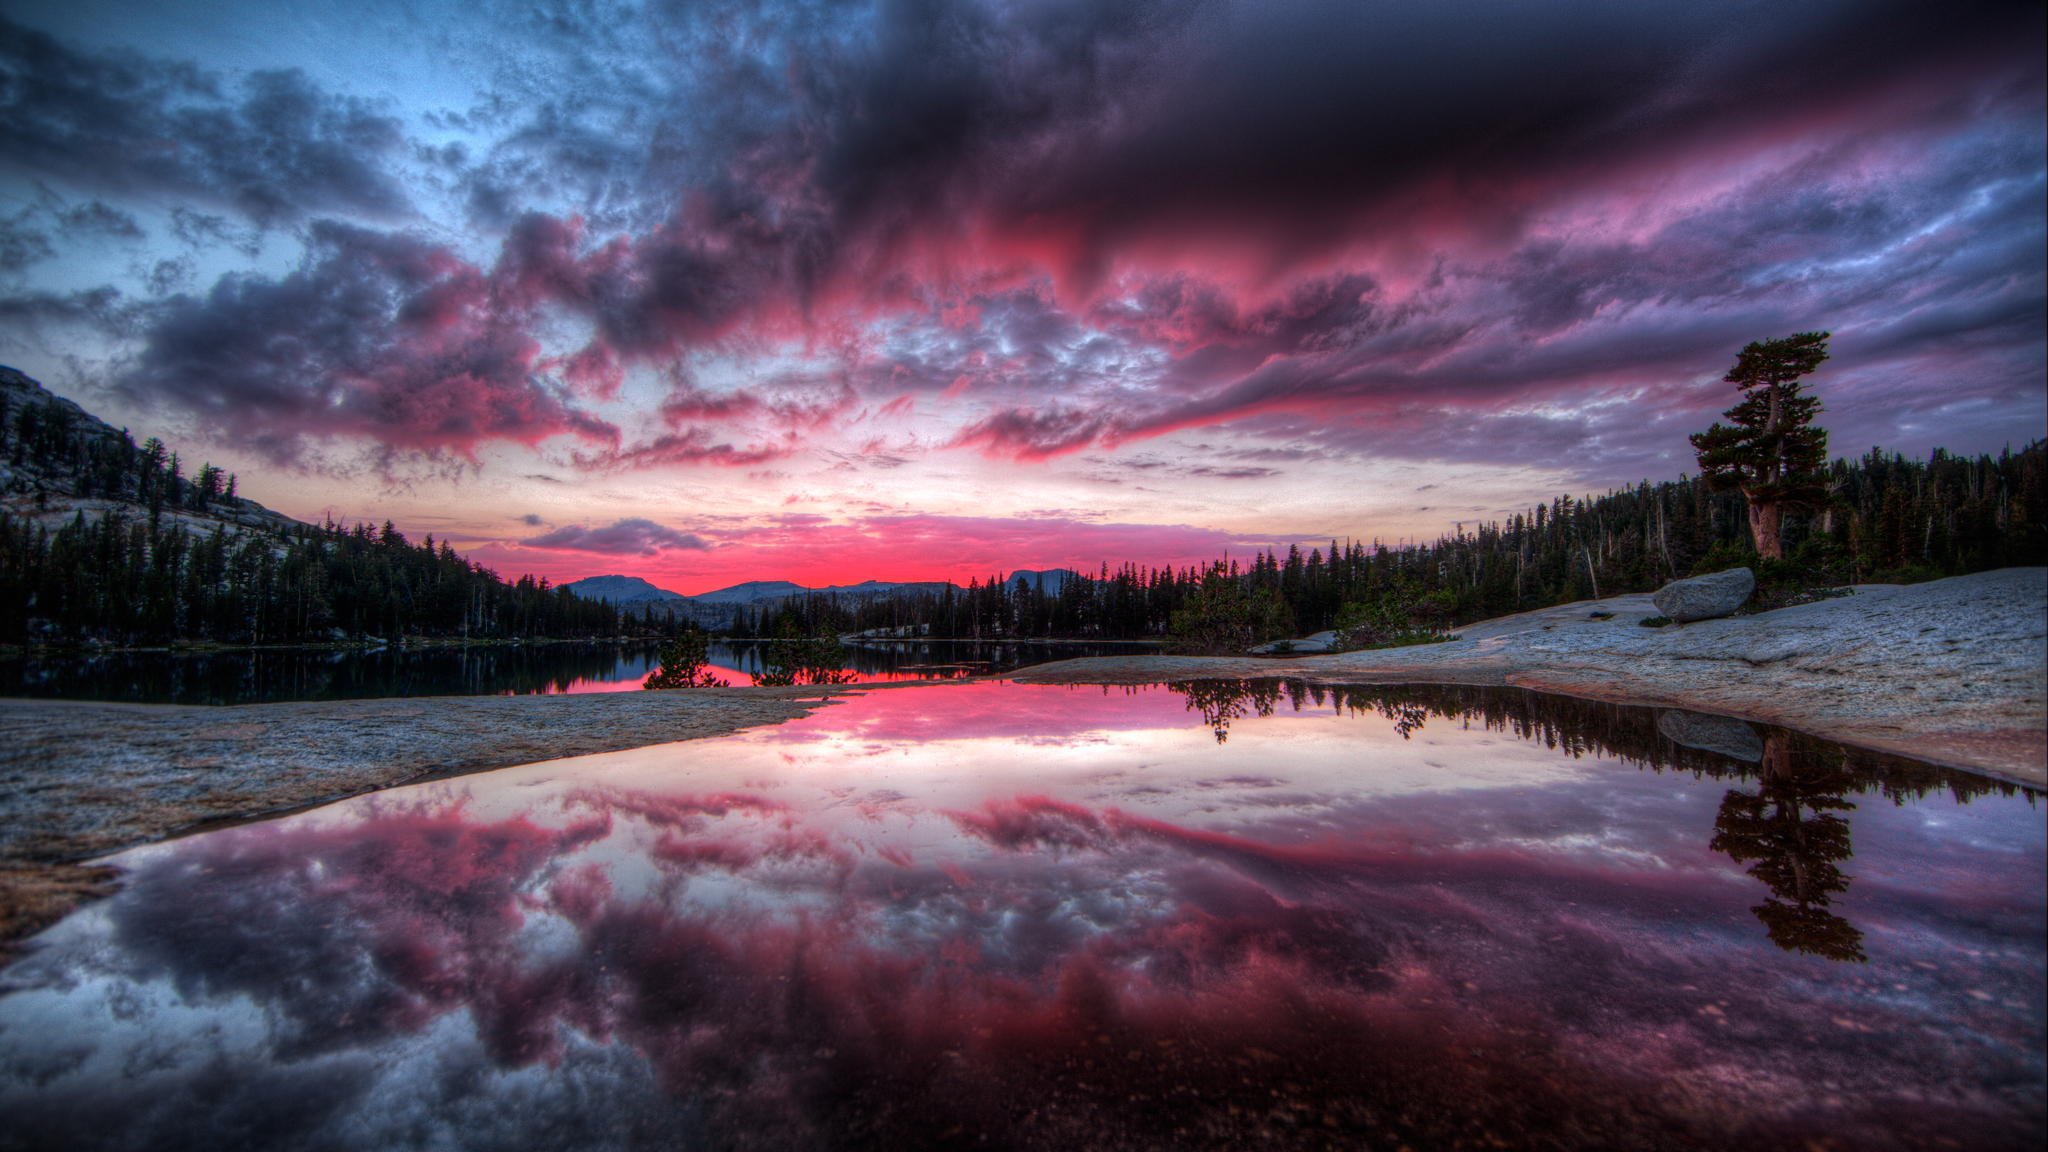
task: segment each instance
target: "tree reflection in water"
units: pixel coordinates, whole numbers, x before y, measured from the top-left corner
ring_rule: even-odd
[[[1171,682],[1168,687],[1186,698],[1188,711],[1199,711],[1219,744],[1226,743],[1230,724],[1249,715],[1271,716],[1280,697],[1283,682],[1275,680],[1204,680]]]
[[[1796,756],[1783,734],[1766,735],[1759,792],[1729,791],[1721,803],[1711,847],[1739,863],[1752,863],[1747,872],[1768,886],[1772,898],[1752,909],[1778,947],[1841,961],[1865,962],[1861,931],[1827,909],[1832,896],[1848,890],[1849,878],[1836,864],[1852,856],[1849,822],[1837,813],[1855,810],[1844,794],[1857,787],[1857,780],[1838,759]]]
[[[1607,755],[1656,771],[1689,771],[1699,776],[1757,782],[1757,791],[1729,790],[1720,807],[1709,847],[1740,863],[1769,889],[1770,897],[1752,910],[1779,948],[1840,961],[1865,962],[1861,931],[1830,908],[1833,897],[1847,891],[1850,878],[1839,865],[1852,857],[1849,820],[1839,814],[1856,810],[1851,793],[1877,792],[1897,803],[1945,790],[1961,803],[1981,794],[2015,795],[2017,786],[1898,757],[1860,750],[1794,732],[1724,718],[1662,713],[1648,709],[1512,689],[1453,686],[1330,686],[1274,678],[1169,682],[1223,744],[1234,720],[1272,716],[1284,699],[1298,712],[1310,707],[1382,716],[1407,740],[1435,718],[1507,732],[1575,756]],[[1670,737],[1674,715],[1720,731],[1725,747],[1691,746]],[[1757,765],[1729,752],[1731,726],[1748,736],[1761,729],[1762,757]]]
[[[1806,1148],[2039,1147],[2043,837],[2032,791],[1731,721],[1494,688],[1328,687],[1269,680],[1084,691],[996,682],[862,696],[800,720],[723,740],[512,768],[192,837],[128,854],[121,892],[59,928],[9,976],[0,1015],[0,1147],[226,1148],[262,1132],[280,1147],[659,1147]],[[1986,800],[1959,814],[1939,797],[1896,810],[1864,796],[1923,797],[1937,789]],[[1845,897],[1850,796],[1865,856]],[[1863,941],[1834,914],[1868,908]]]

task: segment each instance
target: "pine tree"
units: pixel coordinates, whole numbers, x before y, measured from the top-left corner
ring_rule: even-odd
[[[1825,498],[1826,432],[1811,425],[1820,408],[1818,399],[1801,394],[1798,379],[1813,372],[1827,357],[1828,332],[1810,332],[1746,345],[1724,380],[1743,389],[1744,398],[1724,414],[1733,425],[1716,423],[1706,431],[1691,436],[1705,480],[1716,489],[1740,488],[1747,503],[1750,529],[1758,556],[1774,560],[1783,558],[1781,531],[1784,511],[1810,508]]]

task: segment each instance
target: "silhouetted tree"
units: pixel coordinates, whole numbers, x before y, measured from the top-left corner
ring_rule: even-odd
[[[1820,408],[1818,400],[1801,394],[1799,381],[1827,359],[1828,332],[1809,332],[1746,345],[1724,380],[1743,389],[1744,398],[1724,414],[1732,424],[1715,423],[1708,430],[1691,436],[1705,480],[1717,489],[1739,488],[1745,498],[1754,546],[1759,556],[1770,561],[1783,558],[1782,521],[1785,510],[1810,508],[1825,498],[1826,432],[1811,425]]]

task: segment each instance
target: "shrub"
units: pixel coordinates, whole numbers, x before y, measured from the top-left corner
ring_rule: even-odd
[[[1456,609],[1456,596],[1445,589],[1425,594],[1413,581],[1404,581],[1382,590],[1373,600],[1346,602],[1337,614],[1336,627],[1342,649],[1373,650],[1454,639],[1447,626]]]
[[[1694,565],[1689,576],[1700,576],[1740,567],[1756,569],[1759,565],[1759,556],[1747,542],[1737,543],[1726,541],[1717,541],[1705,552]]]
[[[1250,590],[1243,579],[1218,562],[1205,571],[1197,587],[1171,615],[1168,627],[1168,650],[1186,654],[1239,653],[1267,639],[1285,635],[1292,630],[1292,615],[1276,589]]]
[[[844,651],[836,636],[825,632],[799,637],[793,628],[786,628],[781,638],[763,646],[763,671],[751,674],[755,686],[827,685],[849,683],[857,674],[844,668]]]
[[[708,635],[699,629],[690,628],[662,646],[660,653],[660,667],[643,682],[643,689],[654,690],[706,687],[730,687],[729,682],[708,673]]]

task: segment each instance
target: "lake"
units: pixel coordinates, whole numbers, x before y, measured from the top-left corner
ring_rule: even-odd
[[[781,727],[433,782],[124,852],[122,891],[61,921],[0,977],[0,1146],[53,1148],[974,1147],[2036,1148],[2043,1134],[2048,819],[2039,792],[1756,725],[1506,690],[1308,687],[1274,680],[1101,689],[980,682],[859,694]]]
[[[119,652],[90,656],[0,658],[0,695],[203,705],[385,697],[577,693],[637,690],[659,663],[657,643],[567,642],[355,650],[269,649],[216,652]],[[939,679],[1012,671],[1027,665],[1074,658],[1153,651],[1156,646],[1138,643],[973,641],[871,641],[842,649],[854,683]],[[749,673],[761,671],[762,644],[712,642],[710,660],[736,686],[751,684]]]

